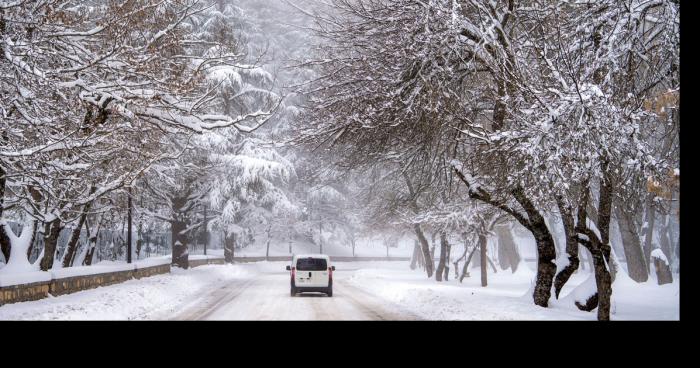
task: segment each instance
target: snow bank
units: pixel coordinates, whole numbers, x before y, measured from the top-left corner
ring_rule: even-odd
[[[50,272],[55,280],[56,279],[71,277],[90,275],[123,271],[134,270],[137,268],[135,263],[128,264],[128,263],[108,261],[103,261],[90,266],[85,266],[71,267],[52,270]]]
[[[0,269],[0,274],[25,274],[38,270],[35,266],[29,262],[27,255],[27,251],[30,245],[31,239],[34,232],[34,223],[28,223],[23,226],[20,236],[16,236],[13,231],[3,218],[0,222],[0,226],[3,226],[11,245],[10,257],[6,264]]]
[[[515,274],[508,271],[488,275],[488,287],[481,287],[478,275],[473,274],[461,283],[451,278],[448,282],[437,283],[434,278],[428,279],[422,270],[411,271],[403,262],[361,262],[348,280],[352,285],[402,306],[425,319],[450,320],[596,320],[596,312],[582,312],[574,304],[575,299],[583,302],[596,291],[595,279],[592,273],[581,271],[574,274],[562,291],[562,297],[558,301],[552,296],[549,309],[535,306],[532,300],[535,272],[522,263]],[[673,284],[659,286],[651,282],[639,284],[630,279],[624,272],[619,272],[613,285],[611,318],[621,320],[679,320],[679,281],[674,279]]]
[[[106,273],[133,270],[162,265],[168,264],[171,262],[170,258],[158,257],[140,260],[130,264],[122,262],[105,261],[89,266],[82,266],[63,268],[57,267],[48,272],[40,271],[35,271],[35,266],[31,265],[30,271],[25,271],[24,267],[18,268],[21,272],[16,272],[17,268],[6,266],[0,269],[0,287],[25,284],[37,282],[47,282],[52,280],[71,277],[92,275]]]
[[[124,320],[147,319],[163,319],[171,316],[182,309],[186,304],[198,299],[203,295],[215,288],[223,287],[235,279],[248,278],[257,273],[253,267],[246,265],[207,265],[186,270],[174,268],[170,274],[163,274],[137,280],[131,280],[118,284],[30,302],[24,302],[0,306],[0,320]]]
[[[0,274],[0,287],[4,287],[25,284],[40,282],[48,282],[52,280],[52,275],[48,272],[35,271],[31,272],[8,273]]]

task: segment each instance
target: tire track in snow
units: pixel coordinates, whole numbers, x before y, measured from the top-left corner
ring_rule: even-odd
[[[405,310],[397,305],[386,300],[382,300],[376,296],[349,284],[343,280],[339,280],[335,283],[342,285],[341,292],[343,295],[347,296],[351,303],[357,307],[372,320],[423,320],[418,316]],[[388,302],[396,311],[390,311],[385,307]]]
[[[221,307],[231,302],[255,282],[255,279],[247,279],[240,282],[235,282],[217,289],[210,294],[194,306],[187,308],[184,312],[179,314],[173,319],[178,320],[205,320]]]

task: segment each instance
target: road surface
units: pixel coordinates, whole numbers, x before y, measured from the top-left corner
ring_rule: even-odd
[[[298,294],[294,297],[290,296],[289,275],[288,271],[263,272],[246,279],[236,280],[211,291],[189,304],[178,314],[169,318],[177,320],[416,320],[421,319],[397,305],[377,297],[349,284],[345,280],[351,273],[353,269],[339,269],[333,273],[333,298],[319,293]]]

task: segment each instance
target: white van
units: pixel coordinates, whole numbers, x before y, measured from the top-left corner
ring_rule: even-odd
[[[297,293],[306,292],[319,292],[324,293],[331,297],[333,293],[332,288],[332,274],[336,266],[331,266],[329,256],[321,254],[307,254],[303,255],[295,255],[292,259],[292,265],[285,268],[291,272],[291,296],[295,296]]]

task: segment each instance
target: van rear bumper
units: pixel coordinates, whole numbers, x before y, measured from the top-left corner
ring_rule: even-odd
[[[299,286],[295,287],[297,293],[298,292],[319,292],[326,293],[332,287],[297,287]]]

